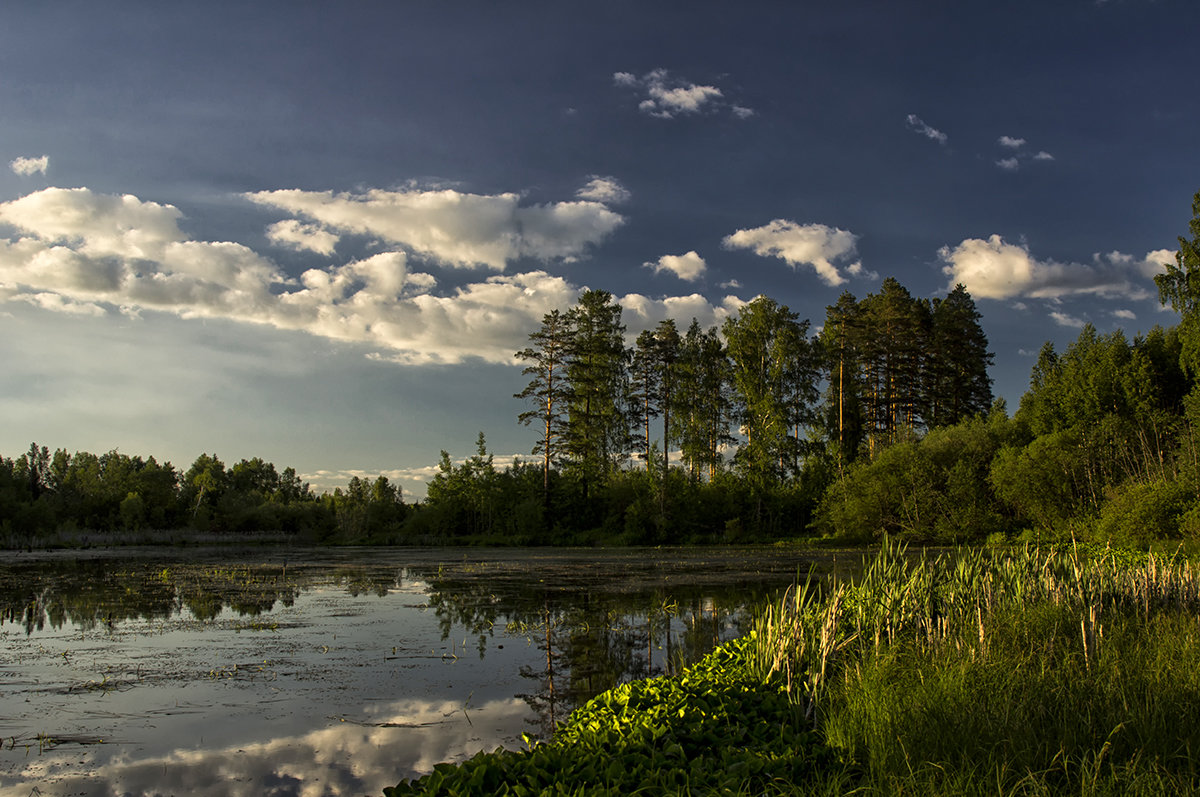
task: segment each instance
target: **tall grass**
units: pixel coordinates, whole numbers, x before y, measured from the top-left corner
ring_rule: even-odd
[[[840,750],[860,790],[879,793],[1100,794],[1200,792],[1200,573],[1190,562],[1153,556],[1133,557],[1114,552],[961,550],[931,558],[886,545],[854,584],[800,585],[758,619],[749,650],[750,664],[761,677],[778,677],[831,747]]]

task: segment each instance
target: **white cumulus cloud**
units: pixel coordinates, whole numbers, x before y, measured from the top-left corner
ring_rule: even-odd
[[[90,302],[77,302],[54,293],[31,293],[17,295],[14,299],[48,310],[74,315],[81,315],[98,317],[106,314],[105,310],[100,306]]]
[[[320,337],[363,344],[380,358],[409,363],[456,363],[471,358],[509,364],[546,312],[574,305],[581,288],[542,270],[490,277],[442,291],[435,276],[413,269],[409,253],[398,250],[383,251],[363,259],[308,270],[295,279],[287,277],[271,261],[239,243],[193,240],[179,229],[180,212],[170,205],[77,189],[52,188],[0,205],[0,221],[18,230],[16,237],[0,238],[0,301],[20,301],[54,312],[97,315],[117,311],[135,319],[143,310],[169,313],[185,318],[218,318],[304,332]],[[565,242],[593,233],[592,202],[573,202],[547,207],[528,215],[520,225],[521,245],[542,252],[574,252]],[[725,311],[696,295],[655,299],[631,295],[630,318],[719,319]]]
[[[0,220],[21,230],[21,238],[0,240],[0,283],[10,297],[33,302],[47,309],[77,312],[107,303],[135,313],[137,308],[160,309],[191,317],[214,316],[254,320],[274,301],[270,287],[286,280],[273,264],[239,243],[188,241],[175,223],[181,214],[173,206],[141,201],[137,197],[96,194],[87,189],[50,188],[0,205]]]
[[[272,224],[267,229],[267,237],[273,243],[291,248],[310,251],[325,255],[333,254],[339,236],[315,225],[305,224],[293,218]]]
[[[738,118],[745,119],[754,115],[753,109],[737,104],[726,103],[723,91],[715,86],[697,84],[673,77],[666,69],[657,68],[640,77],[628,72],[614,72],[613,77],[614,84],[619,87],[636,89],[644,95],[638,106],[641,111],[657,118],[668,119],[718,108],[727,109]]]
[[[576,197],[580,199],[598,202],[606,204],[618,204],[629,200],[631,194],[616,178],[594,175],[589,178],[587,184],[576,192]]]
[[[655,299],[634,293],[622,296],[618,300],[624,311],[624,321],[628,328],[627,332],[631,338],[641,331],[655,327],[662,320],[673,319],[681,330],[686,329],[694,318],[705,328],[720,324],[727,318],[735,314],[746,302],[735,296],[727,296],[718,304],[712,304],[700,294]]]
[[[1027,141],[1023,138],[1013,137],[1005,135],[998,138],[998,144],[1003,147],[1014,149],[1020,149]]]
[[[700,278],[706,271],[706,261],[693,250],[681,255],[664,255],[656,261],[644,263],[644,266],[652,269],[657,273],[668,272],[685,281],[694,281]]]
[[[954,247],[946,246],[939,250],[944,272],[950,279],[950,284],[961,283],[977,298],[1006,299],[1019,297],[1040,298],[1057,298],[1069,295],[1092,295],[1140,299],[1150,296],[1149,284],[1154,274],[1161,272],[1173,254],[1168,250],[1157,250],[1139,258],[1118,252],[1094,255],[1091,263],[1063,263],[1035,258],[1026,246],[1006,242],[997,234],[985,239],[966,239]]]
[[[483,266],[502,272],[509,261],[524,256],[545,260],[577,258],[623,223],[623,217],[599,202],[587,200],[523,206],[517,194],[478,195],[451,190],[391,190],[373,189],[357,194],[282,189],[245,194],[251,201],[302,216],[331,231],[375,236],[447,265],[461,267]]]
[[[80,252],[90,256],[110,256],[155,259],[161,257],[167,245],[185,239],[177,224],[182,215],[174,206],[141,201],[137,197],[97,194],[86,188],[48,188],[0,205],[0,220],[33,234],[43,241],[59,243],[76,242]]]
[[[39,157],[18,157],[9,163],[13,172],[21,176],[31,176],[38,173],[45,175],[48,168],[49,159],[47,155],[43,155]]]
[[[815,270],[820,279],[828,285],[835,286],[846,282],[833,261],[846,260],[855,257],[857,237],[850,232],[820,224],[801,225],[784,219],[777,219],[762,227],[739,230],[723,239],[724,247],[750,249],[759,255],[779,257],[793,267],[810,266]],[[856,261],[846,265],[848,273],[862,274],[861,264]]]

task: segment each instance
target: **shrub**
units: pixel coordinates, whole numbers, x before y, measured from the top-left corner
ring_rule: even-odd
[[[1180,518],[1189,508],[1192,498],[1189,490],[1180,483],[1171,480],[1123,485],[1102,507],[1096,529],[1098,538],[1115,544],[1130,547],[1147,547],[1153,540],[1165,538],[1173,539],[1180,537]]]

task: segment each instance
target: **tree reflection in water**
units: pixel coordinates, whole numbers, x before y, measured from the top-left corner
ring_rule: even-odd
[[[764,579],[757,573],[714,585],[691,572],[688,578],[673,578],[668,590],[647,571],[632,579],[629,573],[606,569],[600,578],[580,578],[588,569],[542,569],[540,578],[519,578],[508,567],[492,562],[440,568],[427,574],[430,586],[428,602],[438,616],[444,639],[458,626],[475,636],[481,659],[499,630],[506,636],[520,636],[540,651],[540,667],[522,666],[521,672],[536,688],[520,695],[536,713],[537,736],[548,737],[572,709],[596,695],[626,681],[676,672],[684,665],[700,659],[722,641],[740,634],[749,619],[752,604],[785,583],[777,577]]]
[[[363,716],[382,745],[398,733],[428,749],[431,756],[467,756],[472,745],[517,744],[521,724],[545,738],[582,702],[624,681],[675,672],[743,629],[755,602],[789,585],[809,555],[760,549],[608,551],[415,549],[405,550],[156,550],[20,555],[0,560],[0,633],[27,638],[19,647],[31,660],[7,663],[33,686],[8,697],[21,700],[22,734],[110,725],[121,700],[131,707],[120,723],[127,742],[183,769],[190,758],[173,753],[174,730],[205,729],[214,756],[221,752],[219,727],[242,735],[260,723],[268,734],[281,722],[297,733],[288,746],[331,731],[329,714],[338,714],[342,731]],[[76,760],[63,774],[86,780],[123,759],[135,760],[134,751],[91,749],[87,766]],[[441,759],[405,762],[393,755],[379,782],[391,783]],[[129,725],[149,704],[148,735],[130,737]],[[42,729],[43,717],[63,717],[68,709],[73,722]],[[264,756],[284,742],[267,735],[260,744]],[[176,695],[197,696],[181,715]],[[87,713],[92,694],[106,718]],[[403,706],[430,705],[419,717]],[[231,635],[245,628],[279,633]],[[156,694],[166,694],[167,705],[154,709]],[[169,685],[176,693],[142,688]],[[120,684],[121,694],[98,691]],[[374,715],[383,704],[400,708]],[[439,724],[419,731],[430,716]]]
[[[677,671],[681,665],[701,658],[723,639],[739,634],[753,602],[789,582],[793,564],[771,573],[758,564],[752,569],[721,551],[719,569],[704,557],[659,555],[542,551],[467,557],[451,549],[431,559],[427,554],[408,565],[370,565],[360,559],[331,567],[309,565],[303,553],[269,554],[260,561],[214,557],[55,557],[0,566],[0,623],[19,623],[29,634],[46,626],[57,629],[70,622],[86,631],[135,619],[166,619],[187,613],[200,622],[211,622],[227,610],[237,617],[264,615],[279,605],[291,607],[300,591],[320,585],[341,585],[351,596],[383,596],[407,584],[422,584],[445,641],[460,633],[474,638],[476,654],[482,659],[498,636],[522,636],[542,653],[540,670],[527,666],[521,673],[538,687],[523,698],[537,711],[540,734],[549,734],[574,706],[622,682]]]

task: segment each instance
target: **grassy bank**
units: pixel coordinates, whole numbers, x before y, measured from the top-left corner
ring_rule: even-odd
[[[1200,571],[1185,561],[1112,553],[961,550],[930,559],[887,547],[855,583],[800,587],[764,611],[752,634],[718,651],[682,675],[621,686],[579,709],[552,740],[526,751],[485,754],[391,790],[388,794],[792,794],[1145,794],[1200,793]]]

